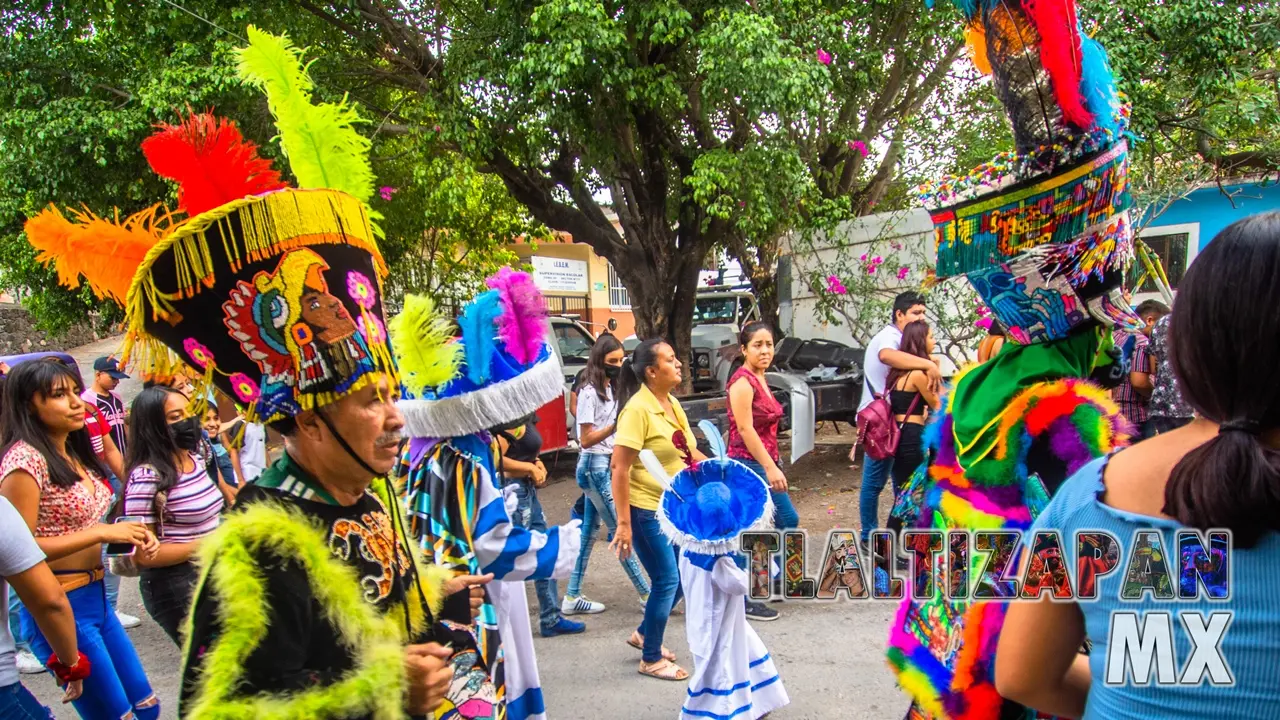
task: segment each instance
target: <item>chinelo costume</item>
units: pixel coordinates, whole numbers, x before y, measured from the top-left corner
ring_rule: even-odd
[[[1026,529],[1061,481],[1084,464],[1126,443],[1128,429],[1107,391],[1086,379],[1116,382],[1127,370],[1110,345],[1112,328],[1140,328],[1122,288],[1122,275],[1134,256],[1127,177],[1128,109],[1119,99],[1103,48],[1080,31],[1073,0],[955,0],[967,20],[966,33],[976,65],[991,78],[1012,123],[1016,149],[960,178],[947,178],[921,189],[935,226],[938,277],[965,275],[994,316],[1008,328],[1009,342],[993,360],[961,371],[925,437],[932,458],[918,471],[894,510],[907,527],[935,529]],[[1006,607],[1001,588],[977,576],[981,553],[954,551],[953,580],[995,599],[971,601],[946,598],[944,577],[935,577],[937,593],[926,601],[905,600],[891,628],[887,659],[913,702],[907,716],[977,720],[1034,716],[1035,712],[1001,699],[994,687],[995,650]]]
[[[314,105],[300,54],[288,41],[248,28],[250,44],[240,52],[241,79],[265,90],[299,188],[288,187],[230,122],[201,113],[155,134],[142,148],[155,171],[178,182],[180,221],[156,208],[118,223],[81,213],[73,223],[51,208],[28,222],[30,240],[70,283],[83,275],[97,293],[123,302],[129,325],[124,354],[144,372],[163,377],[185,363],[204,375],[196,398],[205,398],[210,382],[236,401],[249,422],[276,423],[325,406],[385,378],[395,390],[399,381],[383,320],[382,280],[386,273],[366,202],[373,191],[366,141],[350,127],[356,114],[344,105]],[[254,483],[242,488],[234,511],[196,551],[201,572],[185,634],[180,715],[187,718],[404,718],[404,644],[427,642],[452,643],[455,674],[472,682],[466,693],[452,692],[454,706],[478,697],[482,707],[460,717],[497,717],[483,710],[485,693],[494,694],[470,633],[467,592],[444,598],[447,569],[424,564],[404,532],[405,521],[385,478],[377,478],[353,506],[340,505],[287,454]]]
[[[524,580],[567,578],[576,562],[580,544],[579,521],[538,533],[512,524],[511,517],[517,499],[500,486],[501,456],[490,430],[517,422],[564,394],[563,376],[557,359],[547,344],[549,327],[545,302],[529,274],[505,268],[487,281],[490,288],[470,302],[457,320],[462,336],[453,339],[450,325],[437,316],[429,300],[409,295],[403,312],[390,324],[404,376],[405,398],[399,403],[411,440],[403,470],[411,531],[429,560],[471,574],[494,574],[476,629],[479,646],[510,720],[539,720],[546,717],[533,645]]]
[[[695,665],[681,710],[680,720],[700,720],[704,718],[738,718],[754,720],[788,704],[789,698],[767,649],[747,620],[743,599],[749,589],[749,575],[734,559],[741,532],[772,526],[774,508],[766,482],[746,465],[725,456],[725,448],[718,429],[705,419],[699,426],[712,445],[714,458],[690,466],[671,479],[651,450],[642,451],[639,456],[647,469],[665,486],[657,513],[660,526],[670,541],[681,548],[679,562],[680,581],[685,592],[687,638]]]

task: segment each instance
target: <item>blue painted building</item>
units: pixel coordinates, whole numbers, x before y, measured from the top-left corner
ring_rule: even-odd
[[[1161,258],[1171,284],[1175,290],[1183,274],[1199,252],[1223,229],[1233,222],[1249,215],[1280,209],[1280,185],[1273,179],[1269,181],[1248,181],[1222,185],[1226,193],[1216,185],[1210,185],[1196,190],[1176,201],[1141,231],[1140,236]],[[1154,287],[1149,285],[1140,289],[1134,300],[1153,297]]]

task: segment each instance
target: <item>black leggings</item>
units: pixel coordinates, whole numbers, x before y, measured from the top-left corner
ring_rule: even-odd
[[[891,477],[895,503],[915,472],[924,461],[923,435],[924,425],[908,422],[902,425],[899,443],[897,447],[891,472]],[[887,525],[889,529],[896,533],[902,529],[902,522],[891,513]]]
[[[194,587],[198,579],[196,567],[192,562],[187,561],[173,566],[143,569],[140,574],[140,592],[146,611],[174,642],[181,647],[180,633],[190,609]]]

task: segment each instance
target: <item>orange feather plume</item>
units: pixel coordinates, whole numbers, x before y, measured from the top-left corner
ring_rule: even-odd
[[[72,289],[79,288],[82,276],[99,298],[109,298],[123,305],[138,266],[172,224],[172,216],[157,205],[130,216],[121,222],[118,217],[112,220],[103,219],[86,210],[70,211],[73,219],[69,220],[53,205],[26,221],[24,228],[29,243],[39,251],[37,257],[40,262],[53,265],[61,283]]]
[[[142,150],[153,170],[158,174],[179,184],[178,209],[194,216],[241,198],[287,187],[269,161],[259,156],[257,145],[244,139],[235,123],[208,113],[190,114],[179,125],[161,124],[159,131],[142,142]]]

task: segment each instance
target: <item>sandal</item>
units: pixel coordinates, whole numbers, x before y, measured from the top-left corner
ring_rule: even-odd
[[[633,631],[633,633],[626,643],[637,650],[643,651],[643,638],[639,635],[638,631]],[[661,652],[664,660],[671,662],[675,662],[676,658],[674,653],[665,647],[661,647]]]
[[[652,664],[648,664],[641,662],[638,670],[640,674],[666,681],[683,681],[688,679],[689,675],[684,669],[669,660],[664,659]]]

